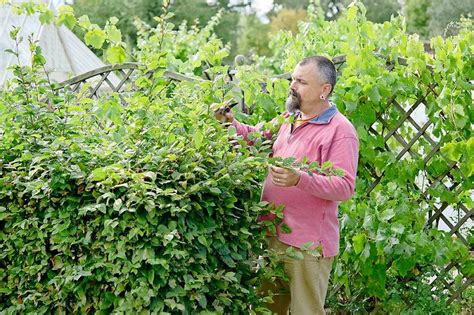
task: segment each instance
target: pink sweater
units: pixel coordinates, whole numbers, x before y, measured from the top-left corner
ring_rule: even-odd
[[[284,124],[280,127],[277,138],[273,146],[273,157],[294,157],[300,160],[306,155],[309,161],[316,161],[321,164],[330,160],[335,168],[343,169],[346,174],[342,177],[330,177],[315,173],[311,176],[305,172],[301,172],[301,176],[297,185],[293,187],[278,187],[272,184],[271,174],[268,175],[263,188],[262,199],[276,205],[285,205],[283,222],[291,228],[291,233],[282,233],[278,228],[278,237],[281,242],[300,248],[304,243],[312,242],[316,245],[320,244],[323,249],[323,256],[328,257],[337,255],[339,248],[338,202],[351,198],[354,191],[358,159],[359,141],[355,130],[351,123],[333,105],[317,118],[291,131],[291,125]],[[239,134],[246,138],[249,132],[258,131],[259,128],[246,125],[234,120],[233,125]],[[263,220],[271,220],[273,217],[264,217]]]

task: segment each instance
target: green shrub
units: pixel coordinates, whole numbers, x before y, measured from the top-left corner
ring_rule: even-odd
[[[254,309],[260,304],[255,289],[261,269],[256,270],[257,257],[264,254],[261,244],[262,230],[256,218],[265,208],[265,204],[259,202],[259,192],[266,156],[246,149],[243,142],[229,143],[229,134],[215,119],[207,104],[216,99],[212,92],[219,84],[171,83],[156,74],[153,83],[144,77],[137,78],[136,83],[144,87],[126,98],[124,107],[116,94],[95,100],[80,98],[81,93],[57,95],[47,81],[39,77],[43,61],[38,50],[34,49],[36,58],[32,68],[15,66],[16,82],[11,88],[0,91],[0,279],[0,308],[8,313],[26,312],[107,313],[112,311],[137,312],[199,313],[204,310],[213,310],[220,313],[248,313],[251,304]]]

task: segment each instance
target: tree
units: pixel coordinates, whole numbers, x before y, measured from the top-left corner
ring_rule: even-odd
[[[320,7],[323,12],[327,20],[331,20],[335,19],[343,8],[343,0],[320,0],[316,1],[304,0],[274,0],[274,10],[273,14],[277,14],[278,10],[283,8],[296,10],[301,9],[306,10],[311,1],[316,7]]]
[[[454,34],[458,31],[456,26],[450,25],[450,22],[458,22],[461,16],[474,12],[474,1],[458,0],[432,0],[431,5],[428,10],[428,15],[432,17],[429,22],[429,29],[431,37],[439,35],[449,36]]]
[[[241,15],[239,23],[239,33],[237,41],[237,51],[241,54],[256,53],[259,55],[267,55],[271,52],[268,46],[269,42],[269,38],[270,24],[265,24],[254,14],[249,15]]]
[[[411,33],[417,33],[424,37],[428,36],[429,32],[428,26],[430,21],[430,17],[428,14],[428,8],[430,7],[431,1],[429,0],[406,0],[404,10],[404,14],[406,18],[407,27],[407,31]]]
[[[392,15],[396,16],[401,8],[400,3],[396,0],[362,0],[361,2],[363,3],[367,10],[366,16],[368,20],[373,22],[380,23],[390,20]],[[346,0],[346,4],[350,1]]]
[[[298,31],[298,23],[307,19],[307,15],[305,10],[299,9],[281,9],[276,16],[272,17],[271,22],[270,28],[272,33],[276,33],[281,30],[290,30],[294,36]]]
[[[215,30],[217,36],[225,43],[230,43],[234,48],[237,44],[237,25],[239,22],[239,14],[236,10],[241,6],[233,7],[229,6],[229,0],[225,0],[217,1],[214,5],[209,5],[208,1],[204,0],[179,0],[181,1],[176,1],[171,5],[170,9],[175,15],[170,21],[178,25],[185,21],[190,25],[194,24],[197,20],[200,25],[205,25],[212,17],[216,15],[219,10],[224,10],[221,21]]]
[[[305,9],[309,4],[309,0],[274,0],[274,6],[278,8],[279,7],[295,9]]]
[[[274,0],[276,10],[280,7],[294,9],[306,9],[311,1],[315,5],[321,7],[327,20],[335,20],[340,14],[353,0],[317,0],[319,1],[301,0],[294,1],[288,0]],[[392,14],[396,15],[398,10],[400,10],[401,6],[397,0],[361,0],[367,10],[366,16],[368,20],[379,23],[389,20]]]
[[[133,48],[136,44],[137,35],[136,29],[133,23],[136,18],[142,19],[145,23],[152,25],[156,24],[153,18],[160,15],[163,11],[163,9],[161,1],[136,0],[76,0],[74,3],[74,8],[77,15],[88,15],[91,22],[103,27],[108,18],[114,16],[119,19],[117,27],[121,30],[126,43]],[[197,23],[204,26],[220,10],[224,10],[220,24],[216,28],[216,35],[226,43],[231,43],[234,47],[237,42],[237,26],[239,19],[239,10],[251,4],[244,1],[240,1],[231,5],[230,0],[221,0],[210,3],[205,0],[180,0],[171,2],[168,10],[175,15],[169,21],[174,23],[176,28],[185,20],[189,26]]]
[[[155,2],[151,2],[146,0],[75,0],[73,6],[77,16],[86,15],[88,16],[91,22],[103,27],[108,19],[113,16],[117,17],[119,21],[116,26],[121,30],[125,42],[131,47],[135,45],[137,36],[136,33],[136,29],[133,24],[135,18],[139,18],[148,23],[152,23],[153,17],[161,14],[162,7]]]

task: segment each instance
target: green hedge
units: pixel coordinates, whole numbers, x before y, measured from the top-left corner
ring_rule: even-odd
[[[259,202],[259,195],[262,159],[248,150],[229,143],[229,136],[209,112],[206,104],[196,99],[205,94],[203,88],[184,83],[172,89],[165,80],[157,78],[154,86],[161,94],[145,90],[130,97],[126,107],[122,107],[117,96],[97,100],[79,99],[72,95],[54,96],[45,81],[37,80],[35,71],[17,67],[19,87],[0,92],[0,278],[0,308],[8,313],[57,311],[71,313],[151,310],[155,312],[194,313],[209,309],[222,313],[247,313],[251,304],[258,306],[255,288],[258,284],[256,264],[257,256],[263,254],[261,247],[262,231],[256,220],[265,205]]]

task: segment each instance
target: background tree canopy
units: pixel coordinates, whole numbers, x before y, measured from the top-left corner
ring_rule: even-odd
[[[311,2],[322,9],[325,19],[330,20],[337,19],[343,11],[353,0],[273,0],[273,7],[267,14],[267,21],[261,19],[253,7],[251,1],[242,0],[238,1],[222,0],[210,2],[203,0],[177,0],[171,2],[169,10],[175,14],[169,21],[175,24],[176,30],[185,20],[188,25],[205,25],[221,9],[222,15],[218,25],[215,30],[215,35],[225,43],[229,43],[232,48],[226,62],[231,61],[237,53],[243,54],[256,53],[260,55],[268,55],[271,34],[275,34],[278,30],[291,30],[294,34],[297,30],[297,23],[306,19],[305,11]],[[367,19],[374,22],[381,23],[401,13],[405,15],[408,31],[412,33],[418,33],[424,38],[429,38],[433,36],[455,34],[458,28],[454,25],[447,26],[452,22],[459,21],[461,16],[474,11],[474,0],[406,0],[403,8],[398,0],[361,0],[367,10],[366,15]],[[162,13],[162,1],[132,0],[75,0],[74,9],[78,15],[88,14],[91,22],[103,27],[108,18],[114,16],[119,18],[118,27],[122,31],[129,50],[135,47],[137,38],[134,20],[138,18],[151,25],[157,24],[153,18]],[[101,51],[95,51],[100,55]]]
[[[135,47],[137,38],[137,32],[134,22],[137,18],[148,24],[152,25],[156,24],[154,17],[163,13],[162,1],[134,0],[76,0],[74,3],[74,8],[78,16],[83,15],[88,15],[91,22],[103,27],[109,17],[115,16],[119,19],[118,26],[124,35],[125,41],[130,47]],[[205,0],[181,0],[177,1],[173,1],[169,9],[175,15],[168,21],[175,24],[176,29],[181,23],[185,22],[189,25],[206,25],[219,10],[224,10],[218,27],[216,27],[216,35],[224,41],[222,42],[231,43],[235,48],[237,41],[237,25],[239,21],[239,13],[235,11],[249,5],[245,3],[240,3],[230,6],[229,0],[220,0],[211,5]]]

